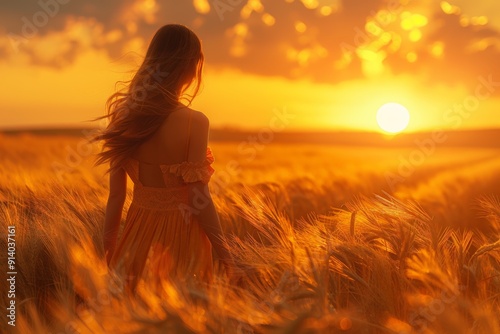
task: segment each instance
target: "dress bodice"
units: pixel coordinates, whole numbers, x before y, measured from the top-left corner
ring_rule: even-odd
[[[164,187],[154,187],[144,186],[141,182],[139,177],[140,161],[130,157],[125,166],[125,170],[134,184],[134,191],[132,204],[151,209],[178,209],[181,204],[187,204],[188,197],[188,184],[194,182],[201,182],[207,184],[215,171],[212,166],[214,159],[211,149],[208,146],[205,160],[199,161],[186,161],[175,164],[159,164],[157,165],[161,171],[164,183]]]

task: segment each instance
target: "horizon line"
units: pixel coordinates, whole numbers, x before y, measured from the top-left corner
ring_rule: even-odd
[[[438,128],[434,128],[418,130],[409,130],[394,134],[388,133],[381,130],[350,129],[344,128],[333,128],[329,129],[323,128],[298,128],[280,131],[277,133],[301,133],[305,134],[310,133],[353,133],[376,134],[392,137],[406,135],[413,135],[425,133],[431,133],[435,131],[448,132],[475,132],[500,131],[500,127],[473,127],[475,128],[454,129]],[[45,125],[35,125],[31,126],[9,126],[5,127],[0,126],[0,133],[38,132],[60,132],[98,129],[98,127],[92,126],[77,126],[73,125],[67,126]],[[256,128],[249,128],[234,126],[227,126],[212,126],[209,131],[239,132],[240,133],[253,133],[261,131],[264,127]]]

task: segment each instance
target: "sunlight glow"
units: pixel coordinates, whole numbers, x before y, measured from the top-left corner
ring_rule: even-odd
[[[401,132],[407,128],[409,124],[410,120],[410,114],[408,110],[403,106],[397,103],[387,103],[380,108],[377,113],[377,122],[381,129],[387,132],[392,133],[397,133]]]
[[[320,14],[323,16],[328,16],[332,14],[333,12],[333,8],[329,6],[324,6],[320,8]]]
[[[300,33],[304,33],[307,29],[307,28],[306,24],[301,21],[296,21],[295,24],[295,30]]]
[[[418,59],[418,55],[414,52],[409,52],[406,56],[408,62],[413,63],[415,63]]]
[[[211,9],[210,4],[208,1],[209,0],[194,0],[193,3],[195,9],[198,13],[203,14],[207,14],[209,13]]]
[[[311,9],[316,9],[319,5],[318,1],[316,0],[301,0],[301,1],[306,8]]]
[[[431,53],[434,57],[439,59],[443,57],[444,51],[444,43],[439,41],[437,42],[435,42],[431,47],[430,51]]]
[[[428,18],[425,16],[418,14],[412,14],[408,12],[404,12],[401,16],[402,20],[401,23],[401,27],[405,30],[409,31],[414,29],[423,27],[427,25],[428,23]]]
[[[422,36],[422,32],[418,29],[415,29],[410,32],[409,37],[410,41],[415,42],[417,42],[421,40]]]
[[[133,12],[137,13],[143,19],[147,22],[147,23],[152,24],[156,22],[156,15],[159,10],[159,7],[155,0],[138,0],[135,4],[133,10]]]
[[[442,1],[441,4],[441,8],[445,14],[452,15],[452,14],[456,14],[457,15],[461,13],[461,9],[458,7],[454,5],[453,5],[446,1]]]
[[[371,50],[363,48],[358,48],[357,52],[358,56],[362,61],[362,69],[364,74],[369,77],[380,75],[384,72],[385,68],[383,63],[386,57],[387,57],[387,53],[384,51],[375,52]]]
[[[472,25],[476,25],[482,26],[487,25],[489,21],[487,17],[485,16],[481,16],[477,17],[472,17],[471,20]]]
[[[262,21],[268,26],[272,26],[274,25],[276,21],[274,17],[271,15],[267,13],[266,13],[262,15]]]

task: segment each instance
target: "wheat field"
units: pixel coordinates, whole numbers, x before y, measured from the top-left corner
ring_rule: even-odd
[[[169,281],[159,292],[143,286],[136,297],[124,294],[122,278],[108,271],[102,256],[101,239],[108,185],[104,167],[93,168],[94,154],[100,149],[85,142],[86,133],[78,137],[19,135],[0,135],[0,218],[5,235],[9,226],[16,226],[16,327],[8,325],[3,314],[1,333],[357,333],[500,333],[500,151],[491,149],[439,147],[417,164],[402,166],[402,161],[412,156],[415,148],[390,149],[286,144],[275,143],[244,149],[236,143],[212,142],[216,173],[210,185],[215,204],[234,257],[246,274],[237,285],[231,285],[222,274],[211,287],[181,286]],[[7,262],[7,238],[2,237],[0,259],[4,269]],[[131,203],[131,180],[125,208]],[[7,294],[1,293],[2,305],[8,305]]]

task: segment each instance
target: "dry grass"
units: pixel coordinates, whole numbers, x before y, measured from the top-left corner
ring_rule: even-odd
[[[107,190],[104,168],[92,168],[92,154],[98,148],[85,146],[81,138],[27,137],[0,138],[0,217],[3,231],[9,225],[16,225],[17,254],[17,332],[22,333],[500,333],[500,211],[499,194],[500,184],[498,152],[487,150],[445,150],[431,157],[393,190],[386,183],[386,173],[398,169],[398,157],[406,150],[360,149],[336,147],[269,145],[253,158],[239,153],[233,144],[213,144],[218,174],[211,186],[224,229],[233,235],[230,246],[241,267],[248,271],[238,287],[229,285],[223,276],[211,287],[164,285],[160,292],[143,286],[137,298],[124,294],[122,278],[108,271],[102,259],[101,236]],[[2,332],[13,329],[2,322]],[[2,251],[0,261],[5,264],[6,253]],[[2,292],[2,305],[6,304],[7,296]],[[0,249],[7,249],[2,237]]]

